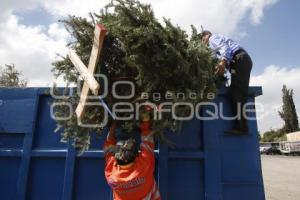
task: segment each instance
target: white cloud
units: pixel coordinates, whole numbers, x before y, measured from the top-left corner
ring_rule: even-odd
[[[263,87],[263,95],[256,99],[257,103],[263,103],[265,111],[257,117],[262,118],[258,120],[259,129],[263,132],[268,130],[271,128],[280,128],[283,126],[283,122],[278,115],[278,111],[281,110],[282,102],[282,93],[281,89],[284,84],[290,89],[293,89],[295,94],[294,97],[294,101],[298,112],[298,116],[300,116],[300,86],[299,82],[300,76],[300,67],[290,69],[282,67],[271,65],[266,68],[262,74],[254,76],[252,76],[251,81],[251,85],[257,85]]]
[[[256,25],[260,23],[263,16],[263,12],[266,7],[275,4],[277,0],[215,0],[208,1],[204,0],[176,0],[176,2],[173,0],[140,0],[142,2],[151,4],[155,12],[156,16],[160,19],[164,17],[170,18],[175,23],[179,25],[189,32],[190,30],[190,25],[193,24],[200,28],[201,24],[213,31],[236,36],[238,37],[242,34],[238,27],[242,20],[247,19],[253,24]],[[110,1],[108,0],[87,0],[83,4],[81,0],[54,0],[50,1],[41,1],[41,5],[52,14],[56,16],[65,16],[69,14],[87,17],[89,12],[97,12]]]
[[[17,68],[21,69],[25,77],[29,78],[29,86],[48,86],[52,77],[51,68],[52,68],[51,64],[56,58],[57,53],[66,53],[66,37],[67,35],[64,29],[60,28],[56,23],[52,24],[48,27],[40,26],[33,26],[33,27],[21,25],[18,18],[11,14],[8,19],[0,24],[0,65],[9,64],[15,64]]]
[[[100,10],[102,8],[111,1],[109,0],[87,0],[83,2],[82,0],[53,0],[49,1],[41,1],[41,5],[54,16],[61,16],[74,15],[78,16],[87,17],[89,16],[89,13],[94,12],[98,13]]]
[[[175,23],[185,28],[185,30],[189,30],[190,25],[193,24],[199,28],[202,24],[206,28],[212,30],[213,32],[217,32],[234,36],[239,37],[240,34],[246,34],[244,33],[240,33],[239,26],[242,20],[247,19],[253,24],[256,25],[260,23],[263,16],[263,12],[266,7],[275,4],[278,0],[263,0],[265,1],[257,0],[213,0],[209,1],[203,0],[177,0],[176,2],[172,0],[143,0],[143,2],[151,3],[153,6],[155,12],[159,18],[164,16],[171,19]]]
[[[58,23],[54,23],[48,26],[42,24],[38,26],[27,26],[20,24],[20,19],[13,13],[20,12],[30,12],[37,8],[42,8],[56,19],[66,17],[68,14],[87,17],[90,12],[97,12],[110,0],[87,0],[84,2],[81,0],[53,0],[49,1],[43,0],[29,0],[25,1],[13,0],[1,0],[0,13],[0,65],[9,64],[13,63],[22,70],[24,74],[30,81],[30,86],[47,86],[51,81],[52,75],[50,71],[52,62],[56,59],[56,53],[66,53],[65,45],[67,38],[67,33]],[[244,20],[249,21],[253,24],[259,24],[263,16],[264,9],[268,6],[273,5],[277,0],[214,0],[209,1],[201,0],[177,0],[176,2],[172,0],[142,0],[142,2],[151,3],[158,18],[167,17],[171,19],[174,23],[179,25],[185,29],[190,31],[190,24],[195,24],[198,28],[203,25],[213,31],[231,35],[237,38],[247,35],[237,27]]]
[[[57,23],[54,23],[49,25],[48,33],[49,37],[52,37],[53,39],[60,40],[67,38],[69,35],[69,33],[61,26]]]
[[[38,5],[38,0],[28,0],[24,1],[14,0],[1,0],[0,13],[0,17],[5,17],[9,16],[12,11],[19,10],[26,11],[31,10],[37,7]]]

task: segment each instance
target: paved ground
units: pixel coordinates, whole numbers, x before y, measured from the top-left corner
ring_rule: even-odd
[[[262,155],[262,163],[263,173],[265,188],[266,196],[266,200],[300,200],[300,156],[295,157],[281,156],[272,156]]]

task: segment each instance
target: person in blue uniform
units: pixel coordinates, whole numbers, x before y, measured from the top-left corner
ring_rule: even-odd
[[[225,36],[218,34],[213,34],[209,31],[206,30],[199,34],[200,40],[212,50],[219,60],[215,70],[217,74],[224,75],[226,67],[231,74],[230,94],[234,116],[237,116],[234,125],[231,130],[226,131],[226,133],[239,134],[244,134],[248,133],[248,126],[246,113],[242,111],[244,111],[248,96],[248,90],[251,70],[253,65],[251,58],[244,48],[239,44],[231,39]]]

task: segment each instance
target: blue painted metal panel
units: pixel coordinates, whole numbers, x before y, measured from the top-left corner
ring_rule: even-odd
[[[106,183],[104,176],[104,159],[102,158],[87,158],[81,157],[76,160],[75,174],[76,174],[74,178],[74,199],[79,200],[86,200],[87,198],[87,193],[88,195],[88,199],[93,200],[108,199],[106,200],[110,199],[110,193],[109,187]]]
[[[168,167],[168,199],[180,199],[184,200],[185,199],[194,200],[205,199],[205,195],[204,174],[204,165],[202,160],[196,159],[170,159]]]
[[[22,149],[23,145],[24,134],[13,134],[4,133],[0,134],[0,150],[11,149]]]
[[[0,184],[1,190],[0,188],[1,199],[7,200],[14,199],[16,190],[16,185],[18,177],[18,173],[17,173],[20,166],[21,160],[20,158],[16,157],[8,157],[0,156]]]
[[[65,143],[61,143],[60,140],[60,135],[55,133],[54,132],[56,126],[56,122],[50,118],[50,101],[52,100],[50,96],[48,95],[40,95],[40,103],[39,103],[37,116],[38,122],[36,125],[35,135],[33,143],[33,149],[66,149],[67,145]]]
[[[11,133],[27,133],[31,131],[32,126],[34,118],[34,111],[35,99],[19,99],[15,100],[1,100],[0,111],[0,113],[4,114],[0,114],[0,132]]]
[[[63,191],[64,170],[65,162],[64,158],[56,158],[41,157],[32,159],[29,174],[26,194],[27,198],[25,199],[36,200],[42,200],[40,199],[46,200],[61,199]]]
[[[48,93],[49,89],[41,88],[28,88],[26,89],[0,89],[0,188],[1,200],[50,199],[75,200],[88,199],[107,200],[112,199],[111,191],[105,181],[104,174],[104,156],[101,148],[105,138],[93,135],[90,150],[81,156],[77,154],[71,144],[60,143],[60,136],[54,130],[56,125],[50,116],[50,105],[51,97]],[[181,131],[175,134],[169,133],[168,138],[175,144],[171,147],[161,144],[156,145],[156,165],[155,176],[160,188],[162,199],[180,200],[185,199],[194,200],[238,200],[242,199],[251,200],[265,200],[264,193],[260,157],[258,149],[257,126],[256,120],[249,121],[250,129],[250,134],[246,136],[232,136],[224,135],[224,131],[232,126],[232,121],[218,119],[205,121],[193,119],[183,124]],[[215,102],[223,104],[223,115],[231,116],[230,102],[227,97],[226,90],[222,90]],[[262,94],[261,88],[249,88],[249,102],[254,102],[255,97]],[[208,116],[207,110],[214,111],[212,106],[204,106],[200,112],[201,116]],[[255,118],[255,112],[250,114]]]

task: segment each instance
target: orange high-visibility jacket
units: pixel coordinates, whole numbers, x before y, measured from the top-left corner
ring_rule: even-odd
[[[153,176],[154,171],[155,167],[154,146],[153,136],[149,136],[149,122],[142,122],[141,127],[141,133],[142,137],[141,150],[139,154],[133,163],[123,166],[118,165],[114,157],[111,153],[106,153],[105,158],[105,176],[108,183],[113,191],[114,200],[161,200],[159,191]],[[107,139],[104,145],[104,148],[107,148],[112,145],[116,145],[116,141]]]

